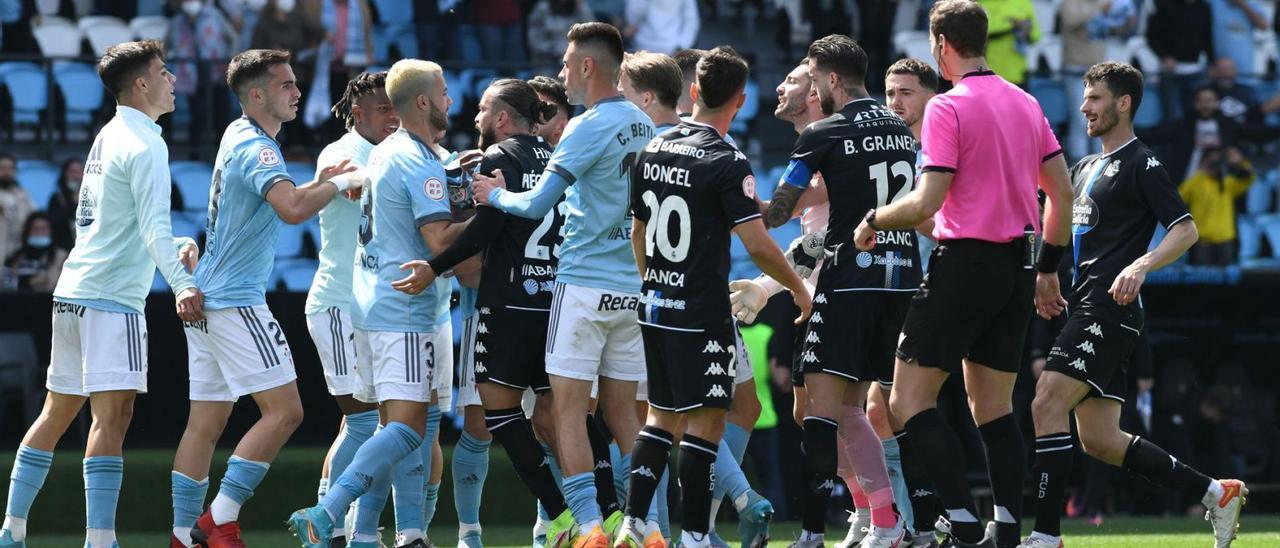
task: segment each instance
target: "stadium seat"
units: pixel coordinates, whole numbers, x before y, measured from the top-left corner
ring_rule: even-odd
[[[11,72],[33,71],[38,72],[42,71],[42,67],[34,63],[24,62],[2,62],[0,65],[0,82],[1,84],[5,75]]]
[[[18,178],[21,185],[27,192],[37,209],[44,209],[50,198],[56,191],[58,175],[57,169],[52,167],[47,168],[37,167],[19,171]]]
[[[269,289],[283,284],[288,291],[299,292],[308,292],[319,264],[315,261],[306,259],[282,260],[277,259],[272,276],[274,282]]]
[[[70,19],[52,14],[42,15],[39,22],[41,26],[62,26],[76,28],[76,22]],[[36,26],[33,21],[33,27]]]
[[[189,237],[198,241],[198,235],[204,230],[203,219],[198,219],[199,215],[180,212],[175,212],[171,217],[172,232],[175,237]]]
[[[1116,39],[1108,39],[1104,41],[1107,60],[1115,61],[1125,63],[1132,63],[1133,57],[1131,50],[1126,43]]]
[[[1147,83],[1144,87],[1142,101],[1136,114],[1134,121],[1134,126],[1138,128],[1149,128],[1157,126],[1163,123],[1163,111],[1160,94],[1155,84]]]
[[[35,125],[40,124],[40,113],[46,110],[48,106],[48,82],[45,72],[38,70],[12,70],[4,75],[4,83],[12,100],[13,116],[13,122]]]
[[[88,40],[95,56],[103,56],[107,49],[118,44],[131,41],[134,35],[125,24],[114,18],[107,18],[113,20],[117,23],[112,23],[104,21],[97,25],[85,27],[82,23],[83,33]]]
[[[1272,63],[1280,64],[1280,48],[1278,48],[1275,34],[1269,30],[1267,31],[1254,31],[1254,52],[1253,67],[1245,67],[1258,77],[1268,74],[1268,66]],[[1247,72],[1242,68],[1241,73]]]
[[[163,41],[167,35],[169,24],[169,19],[161,16],[138,16],[130,21],[129,27],[134,36],[139,39],[153,39]]]
[[[746,133],[749,125],[755,118],[759,108],[760,100],[760,95],[759,84],[753,80],[747,80],[744,91],[745,99],[742,107],[733,121],[730,127],[730,131],[736,133]]]
[[[278,238],[275,248],[277,259],[292,258],[299,258],[302,254],[302,249],[303,235],[306,229],[301,225],[296,225],[285,223],[281,223],[278,232]]]
[[[491,75],[487,76],[482,76],[476,79],[471,87],[471,94],[468,99],[470,101],[474,100],[477,103],[492,82],[502,78],[497,75]],[[457,97],[462,97],[461,94],[455,93],[451,95]]]
[[[1057,18],[1059,10],[1060,1],[1056,0],[1033,0],[1032,3],[1037,26],[1042,37],[1057,33]]]
[[[36,0],[35,5],[37,13],[45,17],[55,16],[60,7],[61,1],[59,0]]]
[[[481,68],[470,68],[462,70],[459,74],[460,84],[469,94],[474,89],[476,81],[482,78],[496,76],[497,72],[493,69]],[[462,94],[453,93],[451,89],[452,96],[461,98]]]
[[[903,30],[895,33],[893,40],[895,50],[906,57],[915,58],[927,61],[932,65],[932,54],[929,42],[929,35],[927,31],[909,30]]]
[[[102,108],[104,100],[104,90],[99,77],[91,66],[80,63],[62,63],[54,66],[54,78],[62,93],[65,103],[65,117],[68,124],[90,125],[93,120],[93,115]]]
[[[19,175],[32,170],[41,170],[39,169],[54,171],[58,169],[57,165],[48,161],[40,159],[19,159],[16,165]]]
[[[51,24],[47,23],[32,28],[32,32],[42,53],[45,57],[78,57],[81,52],[81,33],[76,27],[69,25]]]
[[[1042,34],[1040,40],[1030,46],[1027,56],[1028,66],[1033,70],[1038,70],[1041,58],[1050,71],[1056,74],[1062,70],[1063,64],[1062,44],[1061,37],[1055,34]]]
[[[1029,82],[1029,88],[1031,93],[1037,100],[1050,124],[1055,127],[1061,126],[1069,121],[1070,110],[1063,85],[1059,80],[1040,78],[1032,78]]]
[[[1128,39],[1127,46],[1130,51],[1130,56],[1138,63],[1138,68],[1148,75],[1153,76],[1157,75],[1161,67],[1161,63],[1159,57],[1150,47],[1144,35],[1140,34]],[[1155,80],[1154,78],[1147,77],[1148,82]]]
[[[447,88],[451,94],[456,94],[455,90],[462,90],[464,85],[459,75],[451,70],[444,70],[444,76]],[[463,102],[460,97],[459,100],[454,100],[448,110],[447,115],[451,118],[461,114],[462,110]]]
[[[309,162],[286,161],[286,169],[296,185],[302,185],[310,182],[315,179],[317,171],[317,166]]]
[[[171,176],[183,199],[184,209],[189,212],[197,213],[207,211],[210,198],[210,189],[212,182],[212,165],[193,162],[171,164]]]
[[[128,28],[126,22],[119,18],[111,16],[104,16],[91,15],[81,17],[76,21],[76,25],[79,30],[86,35],[89,29],[106,26]]]

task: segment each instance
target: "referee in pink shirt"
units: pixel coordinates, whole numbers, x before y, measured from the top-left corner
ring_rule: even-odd
[[[928,275],[912,300],[900,340],[890,404],[894,416],[905,418],[906,435],[898,440],[914,454],[947,456],[923,460],[951,523],[951,535],[943,546],[1015,547],[1019,542],[1021,488],[1025,473],[1025,447],[1012,413],[1011,395],[1021,361],[1023,343],[1034,305],[1054,314],[1064,307],[1055,270],[1068,240],[1072,189],[1060,146],[1035,98],[988,70],[985,55],[988,20],[979,3],[963,0],[940,0],[930,10],[930,43],[942,76],[956,85],[950,92],[930,99],[923,118],[921,184],[904,199],[869,212],[853,236],[858,249],[872,249],[876,231],[912,228],[932,215],[939,244],[930,257]],[[966,478],[962,446],[936,410],[937,395],[944,381],[953,373],[962,373],[973,414],[986,450],[997,524],[995,538],[985,538]],[[1049,273],[1036,275],[1033,232],[1041,232],[1037,186],[1046,192],[1044,245],[1040,255]]]

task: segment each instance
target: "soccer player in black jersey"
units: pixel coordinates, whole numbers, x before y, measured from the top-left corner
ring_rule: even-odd
[[[1032,405],[1036,437],[1036,463],[1033,476],[1038,500],[1035,530],[1020,546],[1028,548],[1062,547],[1060,525],[1063,491],[1071,473],[1073,446],[1068,420],[1074,410],[1079,438],[1086,454],[1204,503],[1216,535],[1216,547],[1229,546],[1236,533],[1240,509],[1249,490],[1238,479],[1214,480],[1191,468],[1146,439],[1123,432],[1119,426],[1129,357],[1144,325],[1144,312],[1139,292],[1147,274],[1178,259],[1199,238],[1195,223],[1160,161],[1134,134],[1132,121],[1142,99],[1143,75],[1128,64],[1105,62],[1093,66],[1084,76],[1085,86],[1081,112],[1087,120],[1088,135],[1102,140],[1103,153],[1084,157],[1071,171],[1075,195],[1072,218],[1074,280],[1068,302],[1068,320],[1052,347]],[[1157,222],[1169,231],[1165,238],[1148,253],[1148,246]],[[1044,264],[1042,271],[1056,272],[1057,264]],[[1041,316],[1050,317],[1053,311],[1041,309]]]
[[[736,351],[727,284],[730,232],[737,233],[760,268],[788,286],[805,316],[811,306],[808,293],[762,225],[754,192],[755,182],[748,160],[723,138],[742,101],[748,70],[746,62],[732,49],[723,45],[709,53],[698,64],[693,118],[658,135],[638,157],[632,173],[633,249],[643,280],[639,317],[645,346],[650,408],[647,423],[639,434],[632,455],[631,486],[624,523],[614,546],[632,547],[662,545],[661,538],[644,538],[645,517],[660,476],[667,464],[674,432],[684,417],[688,426],[681,442],[679,476],[683,497],[682,546],[710,546],[708,528],[714,463],[733,391]]]
[[[808,399],[803,427],[807,490],[803,499],[803,528],[797,546],[821,546],[825,530],[825,509],[837,472],[837,428],[843,405],[862,407],[872,380],[892,382],[895,347],[912,293],[922,278],[914,230],[885,231],[873,251],[858,251],[852,244],[854,230],[866,212],[908,195],[913,186],[916,141],[909,127],[897,116],[868,96],[864,85],[868,58],[860,46],[848,36],[832,35],[813,42],[808,51],[810,73],[824,112],[830,116],[807,127],[797,140],[791,161],[766,212],[766,223],[774,227],[788,220],[815,172],[822,175],[831,209],[825,242],[828,258],[824,261],[814,296],[814,313],[809,322],[801,360]],[[862,546],[894,546],[904,535],[904,526],[895,512],[881,443],[863,413],[852,417],[868,440],[849,458],[871,503],[873,530]]]
[[[426,263],[433,273],[445,273],[461,262],[484,251],[484,258],[476,304],[479,316],[474,345],[475,376],[489,431],[506,449],[519,476],[553,518],[567,522],[557,530],[567,531],[572,519],[542,450],[520,405],[524,389],[531,389],[545,398],[550,388],[542,350],[545,344],[551,297],[565,204],[562,200],[541,220],[530,220],[481,205],[469,226],[447,250]],[[492,83],[481,98],[476,123],[484,156],[478,169],[482,174],[501,170],[509,188],[517,193],[531,187],[544,170],[553,151],[543,138],[529,134],[532,127],[556,116],[556,106],[541,100],[532,86],[522,80],[504,79]],[[555,545],[562,540],[548,538],[548,545]]]

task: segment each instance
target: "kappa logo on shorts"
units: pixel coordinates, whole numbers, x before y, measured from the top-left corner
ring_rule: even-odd
[[[487,353],[487,350],[483,343],[477,342],[475,346],[475,350],[474,350],[476,354],[480,354]]]
[[[717,341],[713,340],[709,340],[704,348],[702,352],[705,353],[723,353],[724,349]]]
[[[1078,370],[1082,372],[1086,372],[1086,362],[1082,358],[1078,358],[1069,364],[1069,365]]]
[[[827,491],[834,489],[834,480],[828,479],[818,484],[817,488],[818,490]]]
[[[827,304],[827,300],[824,293],[819,293],[812,301],[813,304]]]
[[[811,351],[805,351],[801,357],[801,363],[815,363],[819,361],[816,355]]]
[[[478,362],[478,360],[475,364],[475,373],[487,373],[487,368],[483,364],[483,362]]]
[[[479,322],[477,326],[477,332],[480,334],[488,334],[489,332],[485,323],[481,322]]]
[[[612,468],[611,462],[608,460],[600,460],[595,463],[594,470],[611,470]]]
[[[1099,324],[1095,322],[1084,330],[1100,338],[1104,338],[1103,336],[1103,332]]]
[[[1095,355],[1095,347],[1091,341],[1084,341],[1076,347],[1077,348],[1091,355]]]
[[[717,362],[713,362],[707,369],[704,373],[704,376],[713,375],[725,375],[726,373],[724,368]]]
[[[816,332],[811,330],[805,340],[806,342],[811,343],[820,343],[821,341],[819,336]]]
[[[714,397],[721,398],[728,397],[728,394],[720,384],[716,384],[712,385],[705,397]]]
[[[489,307],[481,307],[479,310],[479,314],[482,315],[489,315],[490,311]]]
[[[809,322],[812,324],[822,324],[823,322],[822,317],[820,312],[814,312],[811,316]]]

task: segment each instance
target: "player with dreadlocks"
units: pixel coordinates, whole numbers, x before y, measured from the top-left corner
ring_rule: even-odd
[[[349,314],[352,298],[353,267],[361,215],[359,203],[340,192],[319,213],[321,232],[320,264],[309,292],[305,307],[308,328],[321,360],[327,386],[343,414],[343,425],[324,462],[318,493],[323,498],[328,488],[328,478],[341,475],[361,445],[371,437],[379,422],[376,399],[372,389],[372,377],[363,373],[357,377],[353,326]],[[359,169],[343,177],[363,177],[362,171],[374,146],[396,131],[400,121],[385,90],[386,72],[364,72],[349,81],[341,98],[332,108],[333,115],[344,122],[348,133],[322,150],[317,165],[328,165],[346,160]],[[334,538],[345,540],[346,532],[344,528],[334,530]],[[337,521],[340,527],[346,519],[341,515]]]

